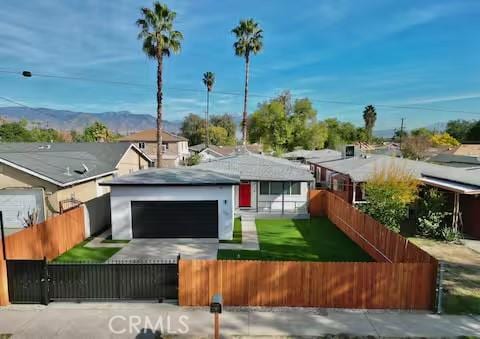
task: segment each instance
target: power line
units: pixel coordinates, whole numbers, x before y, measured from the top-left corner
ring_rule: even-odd
[[[118,85],[142,87],[151,87],[151,85],[144,83],[140,83],[99,79],[84,77],[67,76],[39,73],[32,73],[32,76],[39,77],[59,79],[81,81]],[[422,110],[435,112],[452,113],[459,113],[476,115],[480,115],[480,112],[461,110],[454,110],[438,107],[429,107],[413,105],[398,105],[377,103],[373,106],[392,109],[413,110]],[[358,106],[367,106],[369,103],[350,101],[335,100],[308,98],[311,102],[341,105]],[[165,90],[179,91],[200,93],[204,93],[203,89],[186,88],[165,86]],[[240,92],[219,91],[217,90],[213,92],[217,94],[243,97],[244,93]],[[265,95],[254,93],[249,93],[249,97],[256,97],[260,98],[271,99],[272,95]],[[0,69],[0,73],[15,74],[22,75],[22,72],[4,69]]]

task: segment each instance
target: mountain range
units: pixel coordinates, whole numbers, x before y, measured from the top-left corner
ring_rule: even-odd
[[[52,128],[65,131],[74,130],[81,131],[87,126],[97,121],[104,123],[109,129],[124,135],[133,132],[156,127],[156,117],[146,114],[134,114],[128,111],[124,111],[95,113],[77,112],[66,110],[59,110],[44,108],[6,107],[0,107],[0,118],[11,121],[18,121],[25,118],[31,126],[36,125],[46,128]],[[181,125],[181,121],[164,121],[164,129],[173,133],[178,133]]]

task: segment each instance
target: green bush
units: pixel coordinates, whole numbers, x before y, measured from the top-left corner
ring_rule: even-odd
[[[450,227],[449,222],[452,213],[448,210],[446,198],[442,192],[435,188],[430,188],[425,191],[422,198],[419,201],[419,207],[417,231],[420,235],[429,238],[451,241],[458,239],[458,232]]]

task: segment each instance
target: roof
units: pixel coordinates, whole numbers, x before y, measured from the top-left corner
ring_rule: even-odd
[[[241,145],[225,145],[227,146],[219,145],[213,145],[208,145],[208,149],[223,156],[231,155],[242,149],[244,147]],[[259,144],[248,144],[246,147],[249,152],[258,154],[262,153],[263,147]],[[188,147],[191,151],[198,152],[204,151],[207,148],[204,143],[203,143]]]
[[[342,155],[339,151],[329,149],[317,150],[306,150],[300,149],[302,150],[297,150],[283,154],[281,158],[290,159],[308,159],[306,160],[315,159],[319,162],[332,160],[335,159],[341,159]]]
[[[120,186],[131,185],[179,185],[192,186],[215,185],[232,185],[239,184],[240,180],[239,176],[231,173],[222,173],[218,171],[214,171],[203,169],[197,169],[191,168],[166,168],[158,169],[154,168],[138,171],[129,175],[119,177],[107,182],[101,183],[101,185],[113,186],[122,185]]]
[[[473,165],[480,165],[480,156],[475,156],[461,155],[446,153],[441,153],[436,155],[429,158],[428,161],[436,163],[445,163],[449,166],[464,167],[470,167]]]
[[[215,159],[192,167],[194,168],[216,170],[231,173],[235,173],[239,174],[241,180],[279,181],[313,181],[314,179],[309,170],[300,165],[284,159],[246,152]]]
[[[480,187],[480,167],[476,167],[462,168],[446,166],[429,163],[422,161],[418,161],[381,155],[370,155],[366,157],[355,157],[334,161],[322,163],[321,166],[338,173],[348,174],[354,182],[365,182],[375,170],[387,166],[393,166],[401,167],[408,171],[417,178],[422,179],[427,177],[441,179],[453,183],[460,183],[466,185]]]
[[[473,156],[480,156],[480,144],[462,144],[452,153],[456,155]]]
[[[68,186],[75,183],[111,173],[115,171],[119,162],[127,151],[132,147],[148,160],[151,161],[148,157],[135,146],[131,144],[123,143],[0,143],[0,162],[60,186]]]
[[[156,131],[158,131],[154,128],[152,129],[148,129],[131,134],[118,139],[119,141],[140,142],[156,142]],[[162,131],[162,142],[171,142],[186,141],[187,139],[185,138],[166,131]]]

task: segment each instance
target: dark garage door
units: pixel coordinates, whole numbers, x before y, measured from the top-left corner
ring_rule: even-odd
[[[133,238],[218,238],[218,210],[217,201],[131,201],[131,207]]]

